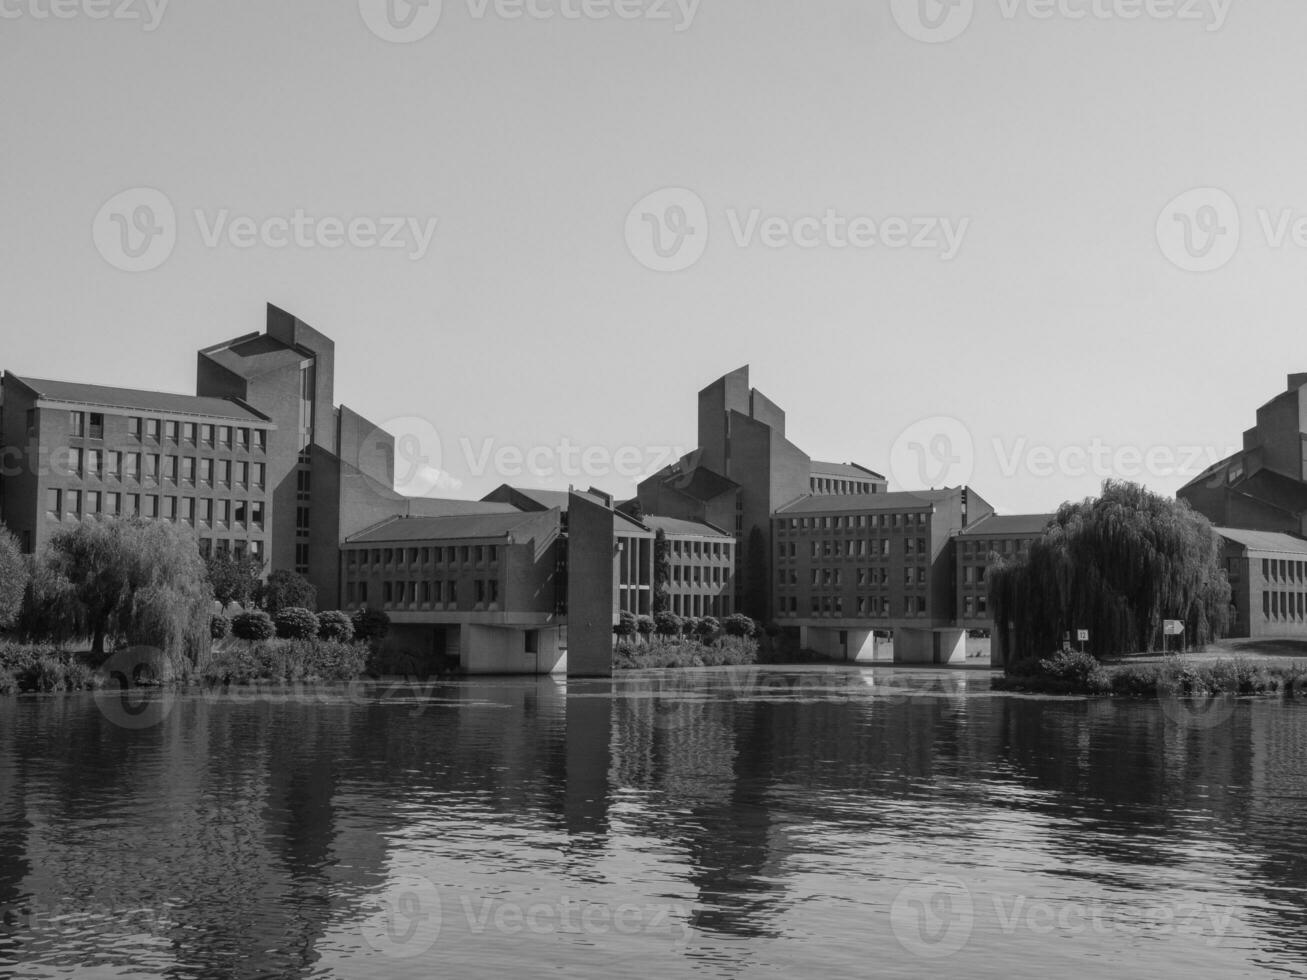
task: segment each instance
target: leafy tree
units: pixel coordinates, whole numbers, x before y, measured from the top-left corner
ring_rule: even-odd
[[[52,571],[69,583],[92,641],[93,654],[103,655],[106,637],[115,634],[133,645],[158,647],[170,654],[186,655],[195,663],[209,647],[212,595],[194,537],[172,523],[131,519],[103,523],[88,522],[54,536],[47,560]]]
[[[669,591],[671,576],[670,550],[665,531],[661,528],[656,531],[654,545],[654,576],[653,611],[657,613],[670,611]]]
[[[638,625],[637,619],[633,613],[623,610],[619,616],[619,622],[613,627],[613,631],[618,637],[626,638],[635,635],[637,631]]]
[[[45,559],[39,560],[33,556],[26,556],[28,579],[16,627],[17,634],[27,643],[52,643],[60,646],[88,634],[85,612],[71,583]]]
[[[260,606],[271,616],[275,616],[280,610],[287,608],[303,608],[311,611],[316,610],[317,591],[310,582],[300,574],[288,570],[280,569],[272,572],[265,583],[259,587],[257,598]]]
[[[276,634],[276,629],[272,619],[267,613],[261,610],[255,610],[236,615],[232,621],[232,632],[237,638],[251,642],[262,641],[272,639]]]
[[[655,625],[653,617],[648,615],[641,615],[637,617],[637,629],[640,634],[646,638],[654,632]]]
[[[262,560],[250,554],[236,555],[225,550],[206,559],[206,568],[210,585],[216,601],[225,609],[234,603],[247,607],[258,591],[263,568]]]
[[[681,619],[682,634],[686,636],[692,637],[698,634],[700,626],[700,621],[697,617],[688,616]]]
[[[768,570],[768,548],[766,540],[761,529],[755,526],[749,534],[746,569],[746,591],[744,599],[744,612],[752,618],[758,620],[766,620],[770,599],[770,578]]]
[[[212,639],[219,640],[226,638],[231,633],[231,621],[226,616],[219,614],[214,614],[210,620],[210,634]]]
[[[1096,656],[1112,656],[1153,650],[1160,641],[1163,620],[1173,619],[1185,622],[1188,636],[1201,646],[1224,634],[1229,622],[1230,588],[1222,565],[1220,540],[1209,522],[1182,501],[1170,500],[1130,482],[1106,481],[1100,497],[1063,505],[1041,538],[1036,540],[1023,560],[996,564],[987,572],[991,610],[1014,660],[1047,656],[1060,648],[1064,633],[1081,628],[1089,629]]]
[[[354,613],[352,620],[355,638],[362,641],[382,640],[389,634],[391,624],[390,617],[382,610],[369,610],[365,608]]]
[[[0,629],[7,629],[14,624],[21,610],[30,575],[27,562],[22,554],[17,538],[6,529],[0,526]]]
[[[320,638],[330,641],[348,643],[354,639],[354,626],[349,616],[341,611],[326,611],[318,614],[318,634]]]
[[[758,630],[758,624],[750,617],[737,613],[726,618],[723,623],[723,627],[728,635],[739,637],[748,637],[754,635]]]
[[[715,617],[709,616],[699,620],[697,625],[696,634],[706,642],[711,642],[717,638],[722,633],[722,624]]]
[[[276,633],[279,638],[297,640],[312,640],[318,636],[319,628],[317,616],[309,610],[301,607],[288,607],[279,610],[274,618]]]
[[[680,635],[682,628],[682,618],[671,612],[663,611],[655,614],[654,619],[654,628],[657,635],[665,637],[670,637]]]

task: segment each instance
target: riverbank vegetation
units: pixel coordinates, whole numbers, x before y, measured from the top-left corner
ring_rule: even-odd
[[[86,522],[56,534],[44,554],[24,557],[11,533],[0,529],[0,628],[7,642],[0,643],[0,693],[61,691],[136,684],[239,683],[250,681],[349,680],[363,675],[389,629],[389,619],[382,612],[315,612],[315,591],[305,578],[278,570],[261,582],[262,564],[253,558],[225,553],[202,559],[194,538],[175,524],[132,519],[104,522]]]
[[[1030,693],[1148,698],[1276,695],[1295,698],[1307,696],[1307,664],[1264,662],[1244,657],[1202,661],[1189,660],[1182,655],[1167,655],[1161,662],[1138,664],[1104,664],[1087,653],[1071,652],[1040,660],[1026,660],[1010,665],[1003,676],[994,678],[994,689],[1004,691]]]

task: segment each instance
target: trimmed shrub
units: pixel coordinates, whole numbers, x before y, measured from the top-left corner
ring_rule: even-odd
[[[231,633],[231,621],[227,617],[220,614],[214,614],[210,620],[210,634],[212,639],[219,640],[226,638]]]
[[[654,617],[654,625],[655,633],[661,637],[670,637],[680,635],[683,624],[681,617],[671,612],[659,612]]]
[[[310,610],[300,607],[289,607],[280,610],[275,616],[274,621],[277,637],[282,639],[297,640],[311,640],[318,637],[318,617]]]
[[[757,624],[749,617],[738,613],[727,617],[722,624],[725,631],[728,635],[738,637],[745,637],[753,635]]]
[[[354,626],[349,616],[341,611],[327,611],[318,614],[318,635],[322,640],[346,643],[351,642],[354,638]]]
[[[638,622],[635,615],[627,610],[620,613],[618,623],[613,626],[613,633],[619,637],[626,638],[636,635],[638,626]]]
[[[276,634],[276,629],[270,615],[260,610],[256,610],[236,615],[232,620],[232,633],[236,638],[252,642],[267,640],[274,638]]]
[[[624,641],[618,644],[614,656],[614,668],[623,670],[642,669],[690,668],[725,666],[751,665],[759,662],[758,644],[750,638],[725,637],[710,645],[693,640],[675,641],[665,637],[656,637],[645,645]]]
[[[334,682],[355,680],[363,674],[368,654],[366,646],[318,640],[298,640],[272,639],[253,643],[248,646],[231,646],[214,655],[202,673],[203,681],[216,684],[249,684],[261,682]]]
[[[390,617],[383,611],[362,609],[354,613],[352,620],[355,639],[362,641],[383,640],[389,634],[391,623]]]
[[[641,615],[637,617],[637,630],[642,636],[648,637],[654,633],[655,625],[653,617],[648,615]]]
[[[710,616],[700,619],[697,625],[696,635],[705,642],[710,643],[717,639],[722,634],[722,626],[719,620]]]

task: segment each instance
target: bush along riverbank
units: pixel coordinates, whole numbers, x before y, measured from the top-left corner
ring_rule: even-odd
[[[1065,695],[1115,696],[1150,699],[1180,697],[1255,696],[1307,697],[1307,665],[1266,663],[1240,658],[1194,663],[1176,655],[1168,656],[1162,663],[1111,665],[1102,663],[1088,653],[1071,652],[1040,660],[1025,660],[1009,666],[1003,675],[994,679],[993,688],[1000,691]]]

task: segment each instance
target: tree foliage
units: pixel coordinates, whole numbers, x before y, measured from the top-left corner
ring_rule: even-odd
[[[618,623],[614,625],[613,632],[620,637],[629,637],[635,635],[638,629],[638,621],[635,615],[627,610],[620,611]]]
[[[232,634],[239,639],[251,642],[273,639],[277,633],[272,618],[260,609],[239,614],[232,619]]]
[[[274,619],[277,636],[282,639],[301,640],[311,640],[317,638],[319,631],[318,617],[310,610],[300,607],[287,607],[278,611]]]
[[[382,640],[389,634],[391,623],[390,617],[382,610],[359,609],[352,617],[355,638],[362,641]]]
[[[669,591],[672,573],[671,569],[670,550],[665,531],[661,528],[655,532],[654,549],[654,572],[653,613],[669,612],[670,606]]]
[[[272,572],[265,583],[260,586],[257,597],[259,605],[271,616],[275,617],[278,612],[286,608],[302,608],[312,611],[316,610],[317,602],[316,589],[308,580],[298,573],[283,569],[279,569]]]
[[[209,648],[211,594],[205,569],[194,538],[175,524],[132,519],[106,522],[86,522],[55,536],[45,561],[54,579],[43,583],[60,603],[69,598],[61,583],[67,583],[80,614],[84,631],[92,637],[93,653],[104,654],[106,637],[114,636],[132,645],[156,647],[197,664]]]
[[[681,617],[668,611],[660,611],[654,615],[654,628],[657,635],[665,637],[676,636],[680,634],[683,624]]]
[[[989,599],[998,632],[1006,636],[1012,660],[1047,656],[1059,649],[1065,632],[1088,628],[1093,650],[1099,657],[1154,650],[1160,644],[1162,623],[1165,619],[1183,620],[1189,639],[1201,646],[1224,634],[1229,622],[1230,587],[1221,563],[1221,541],[1209,522],[1183,502],[1169,500],[1132,483],[1107,481],[1100,497],[1063,505],[1053,521],[1023,559],[994,565],[988,572]]]
[[[248,606],[258,591],[263,568],[263,560],[248,554],[236,555],[228,550],[206,558],[206,568],[211,589],[215,599],[224,609],[233,604]]]
[[[317,617],[318,623],[318,634],[321,639],[328,641],[347,643],[354,639],[354,627],[350,618],[345,612],[336,610],[319,613]]]
[[[22,554],[18,539],[6,529],[0,526],[0,629],[7,629],[14,624],[21,610],[30,575],[27,562]]]

